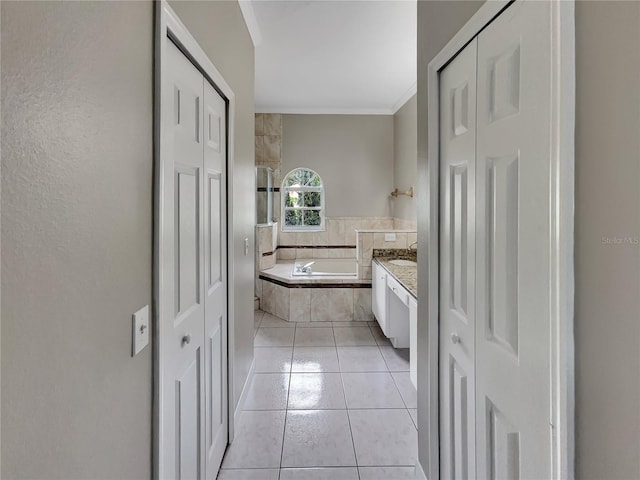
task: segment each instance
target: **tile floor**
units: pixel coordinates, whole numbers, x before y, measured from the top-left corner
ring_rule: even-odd
[[[409,378],[408,349],[393,349],[375,322],[314,322],[302,324],[289,323],[267,313],[255,311],[255,377],[249,390],[233,444],[227,449],[218,480],[246,479],[271,480],[389,480],[414,478],[414,466],[417,453],[417,405],[416,392]]]

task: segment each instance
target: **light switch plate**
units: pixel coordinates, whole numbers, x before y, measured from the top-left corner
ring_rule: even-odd
[[[396,234],[394,233],[385,233],[385,241],[389,242],[396,241]]]
[[[132,357],[138,354],[149,342],[149,332],[150,328],[149,315],[149,306],[147,305],[133,314],[132,319]]]

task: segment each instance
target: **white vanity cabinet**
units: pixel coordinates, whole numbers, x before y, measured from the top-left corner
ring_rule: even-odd
[[[383,267],[375,261],[372,264],[372,311],[383,332],[395,348],[409,348],[410,364],[410,379],[415,387],[417,384],[416,366],[417,362],[417,301],[407,288],[399,282]]]
[[[387,273],[385,269],[375,262],[372,262],[372,311],[384,334],[388,337],[390,333],[388,328],[386,319],[387,317],[387,291]]]
[[[387,275],[387,328],[388,332],[387,336],[391,342],[394,348],[410,348],[410,336],[409,319],[410,315],[409,308],[409,299],[411,296],[407,289],[401,284],[391,275]]]
[[[413,385],[417,388],[417,372],[416,368],[417,362],[417,320],[418,318],[417,301],[413,296],[410,296],[409,303],[410,349],[410,378]]]

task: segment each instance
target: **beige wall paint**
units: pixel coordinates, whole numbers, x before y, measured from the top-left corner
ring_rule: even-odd
[[[391,214],[389,195],[393,188],[393,115],[283,115],[282,154],[282,178],[291,170],[298,167],[308,167],[319,173],[325,183],[326,215],[348,217],[358,216],[385,217]]]
[[[414,95],[393,116],[394,132],[394,161],[393,174],[395,186],[405,192],[411,185],[415,189],[417,185],[417,95]],[[393,202],[393,217],[414,222],[417,220],[417,204],[416,197],[399,196]]]
[[[640,478],[640,297],[640,244],[606,244],[606,238],[625,237],[640,239],[640,107],[638,101],[640,82],[640,2],[607,2],[581,1],[576,3],[576,112],[575,295],[576,379],[576,479],[625,479]]]
[[[235,274],[234,294],[235,324],[235,343],[230,348],[234,356],[235,375],[233,388],[234,392],[234,406],[238,402],[253,360],[253,326],[255,194],[254,127],[254,48],[237,2],[171,1],[171,5],[232,89],[236,97],[235,154],[233,188],[233,208],[234,250],[233,267]],[[250,240],[249,255],[244,256],[244,238]]]
[[[2,478],[71,478],[150,479],[151,444],[152,354],[150,347],[131,359],[131,313],[152,301],[153,59],[153,3],[120,3],[2,2],[2,289],[4,296],[2,304]]]
[[[640,136],[640,113],[635,92],[640,84],[640,60],[637,51],[640,40],[640,2],[578,1],[576,5],[576,158],[575,265],[576,429],[576,479],[631,479],[640,477],[640,458],[637,447],[640,442],[640,377],[638,373],[640,348],[640,247],[636,244],[607,244],[603,239],[619,237],[640,238]],[[427,132],[426,68],[429,61],[475,12],[481,2],[418,2],[418,132]],[[426,184],[427,145],[425,135],[418,135],[419,184]],[[419,433],[420,461],[427,468],[427,433],[423,428]],[[429,407],[427,392],[419,388],[419,418],[425,418]],[[419,210],[419,238],[426,238],[426,210]],[[419,344],[426,344],[425,329],[419,329]],[[419,365],[427,365],[424,351],[419,360]],[[426,296],[424,284],[418,295]],[[420,318],[426,318],[426,312],[421,308]]]
[[[152,355],[149,347],[135,358],[130,357],[131,313],[152,301],[153,133],[153,57],[154,15],[152,2],[1,2],[2,16],[2,281],[2,478],[105,478],[151,479]],[[243,238],[253,239],[254,210],[253,187],[253,47],[236,2],[188,2],[173,6],[236,93],[236,162],[234,166],[234,213],[236,342],[233,348],[236,365],[236,400],[252,361],[253,324],[252,319],[253,254],[244,258]]]

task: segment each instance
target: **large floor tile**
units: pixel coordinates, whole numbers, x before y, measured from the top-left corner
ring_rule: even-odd
[[[355,457],[347,413],[343,410],[303,410],[295,411],[289,410],[287,414],[282,460],[282,467],[314,467],[337,466],[356,466]]]
[[[341,377],[341,373],[295,373],[291,375],[288,405],[288,409],[318,410],[316,409],[345,409],[346,407]]]
[[[296,327],[299,328],[310,328],[327,327],[331,327],[333,322],[329,321],[311,321],[309,322],[296,322]]]
[[[294,347],[292,367],[292,372],[338,372],[340,371],[336,347]]]
[[[398,372],[409,371],[409,349],[397,349],[390,346],[380,346],[380,350],[388,367],[389,371]]]
[[[332,323],[333,327],[359,327],[368,326],[368,322],[364,321],[333,321]]]
[[[358,346],[354,347],[338,347],[337,349],[341,372],[366,372],[387,371],[387,367],[381,354],[378,347],[368,346]]]
[[[415,467],[359,467],[360,476],[360,480],[404,480],[417,479],[415,471]]]
[[[235,433],[234,441],[227,449],[223,463],[223,468],[278,468],[280,464],[286,411],[244,411],[241,415]]]
[[[255,373],[289,373],[291,369],[293,351],[293,347],[255,347],[254,351]]]
[[[409,413],[416,427],[417,430],[418,428],[418,416],[417,409],[408,409]]]
[[[257,328],[258,328],[260,324],[264,314],[264,312],[260,310],[254,310],[254,327]]]
[[[275,328],[290,328],[295,327],[295,325],[287,321],[268,313],[264,313],[260,326],[262,327]]]
[[[342,373],[347,404],[348,409],[375,408],[406,408],[391,375],[387,372],[382,372],[378,373]]]
[[[279,469],[245,469],[221,470],[216,480],[279,480]]]
[[[358,464],[360,466],[414,466],[417,456],[417,431],[406,409],[391,410],[381,409],[373,410],[350,410],[349,415]]]
[[[259,347],[288,346],[293,346],[295,331],[295,327],[285,328],[264,328],[259,328],[254,342],[254,346]]]
[[[413,409],[417,408],[417,393],[416,389],[411,381],[409,372],[393,372],[392,375],[395,383],[402,397],[405,404],[408,409]]]
[[[247,395],[244,406],[244,410],[284,410],[287,406],[287,396],[289,384],[289,374],[266,373],[262,374],[255,374]]]
[[[391,343],[377,323],[374,325],[370,325],[371,332],[377,344],[381,346],[391,346]]]
[[[334,332],[336,344],[338,346],[376,345],[376,342],[368,326],[354,327],[347,326],[349,327],[334,327]]]
[[[280,480],[359,480],[358,471],[357,467],[326,467],[322,468],[292,468],[282,469],[280,473]]]
[[[334,334],[333,333],[333,328],[322,327],[320,328],[300,328],[296,329],[295,340],[294,344],[296,347],[301,346],[335,346]]]

